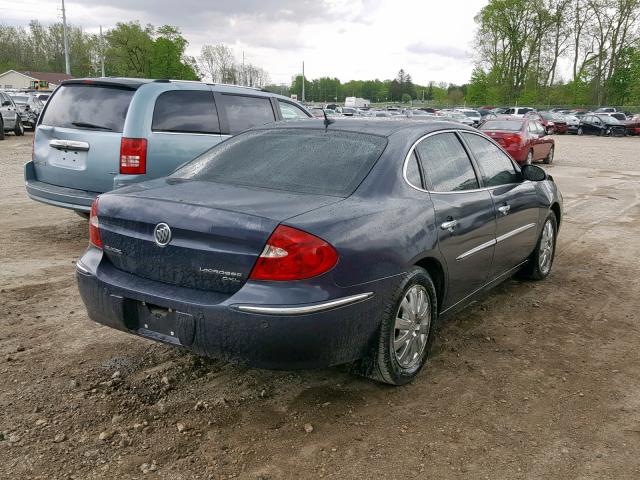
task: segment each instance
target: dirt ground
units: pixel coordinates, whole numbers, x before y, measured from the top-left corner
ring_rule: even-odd
[[[440,331],[430,361],[414,384],[397,389],[351,376],[345,367],[309,372],[278,372],[254,370],[205,359],[89,322],[77,291],[73,266],[87,245],[87,223],[71,212],[29,201],[22,185],[22,164],[31,154],[31,134],[21,139],[9,135],[0,147],[0,479],[36,479],[152,478],[175,479],[385,478],[460,479],[639,479],[640,471],[640,139],[557,137],[557,161],[549,168],[564,194],[565,211],[553,273],[540,284],[509,280],[479,302],[446,323]]]

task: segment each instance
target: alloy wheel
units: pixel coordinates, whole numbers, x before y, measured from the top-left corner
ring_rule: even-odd
[[[553,257],[554,245],[554,236],[555,234],[553,225],[551,220],[547,220],[544,226],[540,243],[539,260],[539,267],[542,274],[546,276],[550,270]]]
[[[413,285],[405,294],[397,311],[394,328],[393,349],[396,359],[402,368],[411,368],[417,365],[421,361],[424,350],[427,344],[431,322],[431,309],[429,296],[427,290],[421,285]]]

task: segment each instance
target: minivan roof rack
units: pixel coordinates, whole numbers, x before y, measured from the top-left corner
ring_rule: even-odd
[[[258,91],[262,91],[262,89],[258,87],[253,87],[249,86],[232,84],[224,83],[208,83],[208,85],[215,86],[225,86],[230,87],[243,88],[250,89]]]

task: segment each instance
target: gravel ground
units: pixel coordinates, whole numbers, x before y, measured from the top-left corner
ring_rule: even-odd
[[[0,475],[0,479],[203,479],[358,478],[519,479],[640,479],[640,267],[640,167],[640,139],[557,137],[557,161],[549,167],[564,194],[565,208],[554,269],[547,281],[535,283],[508,280],[479,302],[446,323],[439,332],[431,359],[417,380],[407,387],[391,388],[351,376],[344,367],[308,372],[277,372],[254,370],[203,358],[90,323],[77,293],[72,266],[87,245],[87,223],[71,212],[36,203],[25,197],[21,164],[30,155],[31,137],[0,141]]]

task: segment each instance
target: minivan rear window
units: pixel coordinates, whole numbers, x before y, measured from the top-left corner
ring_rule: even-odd
[[[135,91],[126,89],[92,85],[78,85],[73,84],[60,86],[49,100],[41,121],[42,125],[71,128],[90,129],[98,131],[105,131],[122,132],[128,109]]]
[[[266,129],[247,132],[232,138],[214,147],[172,174],[172,178],[203,181],[304,193],[345,197],[351,194],[369,172],[384,150],[388,140],[382,136],[350,132],[309,129]]]

